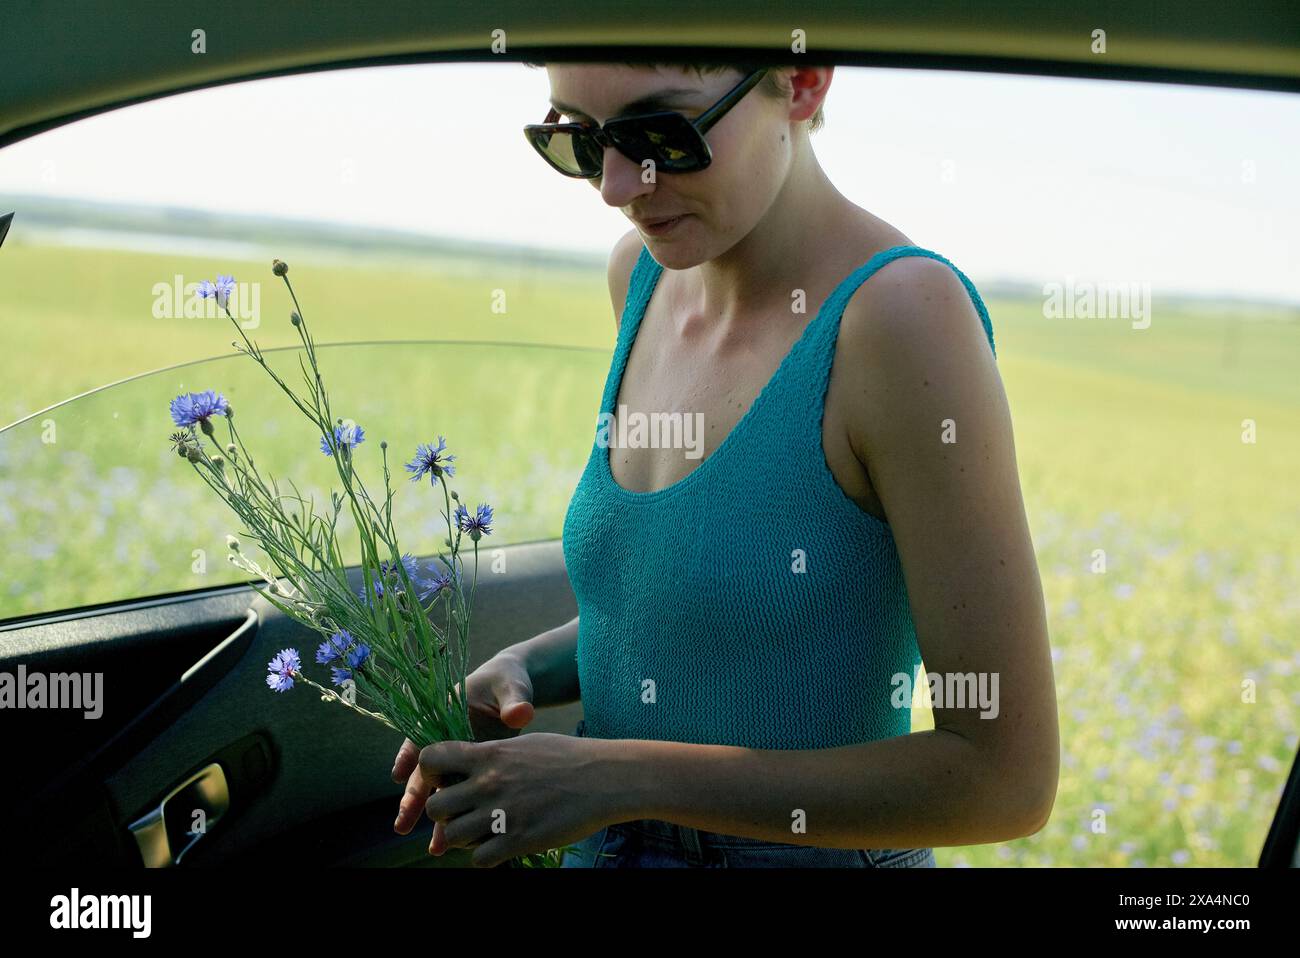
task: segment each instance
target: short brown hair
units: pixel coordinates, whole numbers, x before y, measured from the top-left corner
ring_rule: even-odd
[[[733,64],[634,63],[620,63],[621,66],[655,68],[667,66],[693,70],[700,76],[733,70],[745,75],[761,67],[779,67],[783,64],[763,64],[757,63]],[[764,77],[758,88],[763,95],[777,99],[784,99],[791,94],[791,85],[785,73],[778,69],[771,69]],[[809,121],[808,129],[810,134],[820,129],[824,124],[824,102],[817,109]],[[524,65],[530,67],[546,67],[545,61],[524,61]]]

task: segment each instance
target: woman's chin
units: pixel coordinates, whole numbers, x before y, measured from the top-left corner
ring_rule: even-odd
[[[708,260],[697,244],[663,240],[642,234],[643,242],[657,263],[667,269],[684,270],[698,265]]]

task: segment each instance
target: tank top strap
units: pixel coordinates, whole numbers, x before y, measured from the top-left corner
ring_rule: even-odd
[[[819,428],[822,421],[824,401],[842,314],[848,302],[860,286],[887,264],[901,258],[915,256],[931,258],[950,267],[966,288],[983,326],[991,349],[996,357],[996,349],[990,316],[975,286],[961,270],[940,254],[918,246],[898,246],[881,251],[851,273],[833,291],[756,400],[751,414],[746,420],[775,415],[778,421],[789,423],[811,416]],[[643,245],[630,277],[615,348],[602,399],[601,413],[612,413],[624,370],[640,324],[664,269]],[[795,383],[781,383],[786,373],[796,378]],[[737,425],[736,432],[741,433],[746,421]]]
[[[847,304],[859,287],[887,264],[901,258],[916,256],[931,258],[950,267],[966,288],[982,324],[991,349],[997,358],[990,316],[976,288],[966,275],[947,259],[936,252],[918,246],[897,246],[879,252],[845,278],[826,300],[809,333],[808,351],[804,361],[799,364],[806,374],[802,386],[809,387],[811,394],[805,394],[804,388],[786,390],[793,405],[786,410],[789,415],[798,416],[805,413],[813,415],[818,424],[822,422],[823,406],[842,315]]]
[[[601,404],[601,412],[612,412],[617,398],[617,392],[637,331],[664,268],[650,254],[648,248],[643,245],[631,274],[619,325],[619,329]]]

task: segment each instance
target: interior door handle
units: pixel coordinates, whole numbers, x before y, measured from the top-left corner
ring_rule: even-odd
[[[129,828],[136,840],[146,867],[168,867],[180,864],[184,856],[229,810],[230,802],[227,778],[220,764],[212,763],[191,776],[165,796],[156,809],[131,824]]]
[[[263,746],[254,757],[252,744],[242,741],[209,758],[207,764],[168,792],[155,808],[127,826],[135,839],[145,866],[153,868],[179,865],[184,857],[231,809],[230,777],[239,783],[241,793],[249,783],[249,768],[266,770],[267,753]],[[194,700],[232,666],[245,649],[259,621],[257,611],[249,607],[243,624],[190,668],[163,698],[180,704],[187,689]],[[256,757],[262,758],[262,766],[257,766]]]

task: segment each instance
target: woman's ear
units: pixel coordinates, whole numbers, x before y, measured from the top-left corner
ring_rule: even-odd
[[[823,102],[830,86],[833,75],[834,66],[806,67],[795,68],[789,75],[792,91],[790,119],[797,122],[810,119]]]

